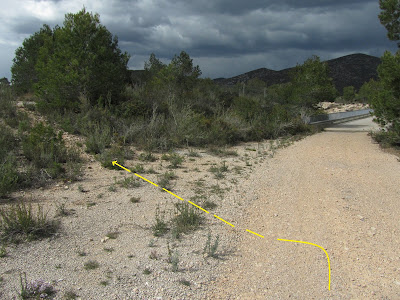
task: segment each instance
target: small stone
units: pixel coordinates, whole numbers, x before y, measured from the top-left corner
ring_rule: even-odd
[[[364,221],[364,217],[360,215],[357,215],[358,218],[362,221]]]
[[[107,237],[103,237],[105,238],[101,239],[101,242],[104,243],[111,238]]]
[[[67,190],[70,188],[68,186],[64,186],[64,189]]]

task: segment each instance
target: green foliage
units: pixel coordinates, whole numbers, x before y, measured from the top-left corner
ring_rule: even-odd
[[[302,65],[297,65],[291,73],[291,77],[292,89],[290,97],[290,101],[299,105],[311,107],[321,101],[333,101],[337,93],[331,79],[328,75],[328,67],[326,63],[321,63],[319,56],[313,56],[305,61]]]
[[[42,168],[46,169],[51,177],[58,177],[60,174],[65,172],[64,167],[60,164],[66,162],[67,152],[62,137],[62,132],[56,135],[52,127],[46,126],[42,123],[39,123],[32,128],[30,132],[23,140],[22,144],[23,152],[26,158],[34,163],[37,168]]]
[[[374,94],[370,103],[373,109],[378,122],[382,125],[386,125],[389,131],[391,131],[396,135],[400,136],[400,62],[400,50],[394,56],[389,52],[387,50],[381,59],[382,61],[378,68],[378,72],[380,80],[380,88],[377,93]],[[393,138],[394,145],[400,145],[397,138]]]
[[[236,97],[233,102],[233,108],[236,114],[237,114],[243,119],[247,121],[254,119],[256,115],[260,112],[261,106],[260,108],[260,103],[254,98],[242,96],[240,97]]]
[[[350,102],[354,100],[355,96],[355,91],[353,86],[348,86],[343,88],[343,97],[346,102]]]
[[[163,160],[166,160],[170,162],[170,168],[176,168],[180,167],[183,161],[184,161],[184,157],[180,155],[177,153],[172,153],[168,154],[164,154],[162,157]]]
[[[379,16],[380,21],[382,25],[384,25],[388,32],[387,35],[389,39],[395,41],[399,41],[398,45],[400,48],[400,4],[399,0],[379,0],[380,8],[382,10]]]
[[[53,32],[49,26],[45,24],[40,30],[24,40],[22,46],[15,51],[15,57],[13,60],[13,64],[11,68],[12,77],[11,81],[15,91],[20,94],[34,91],[33,90],[33,86],[38,82],[39,77],[36,69],[36,65],[38,61],[41,48],[45,46],[47,40],[53,36]]]
[[[42,99],[42,107],[45,106],[49,110],[55,109],[62,112],[66,109],[79,109],[79,94],[85,94],[92,106],[98,104],[103,107],[117,104],[120,100],[127,74],[127,63],[130,56],[126,53],[122,53],[118,46],[118,39],[114,36],[100,23],[99,15],[86,12],[85,8],[75,14],[67,14],[62,27],[57,26],[52,30],[46,25],[38,32],[24,41],[23,46],[17,49],[12,70],[12,81],[22,93],[33,89]]]
[[[172,221],[173,225],[173,230],[178,238],[181,233],[186,233],[193,230],[197,229],[200,225],[203,219],[203,217],[199,212],[197,208],[190,204],[185,202],[176,202],[175,205],[175,216]]]
[[[381,88],[380,85],[379,81],[376,81],[372,79],[368,82],[365,82],[361,87],[356,97],[358,101],[365,102],[371,102],[372,100]]]
[[[162,236],[168,231],[168,227],[166,222],[165,219],[165,211],[161,211],[159,206],[157,204],[157,207],[155,213],[155,222],[153,226],[152,227],[153,235],[156,236]]]
[[[84,267],[86,270],[90,270],[97,269],[100,265],[97,261],[93,260],[90,260],[84,263]]]
[[[209,257],[217,258],[218,257],[217,252],[216,254],[219,244],[219,236],[216,236],[214,243],[211,243],[212,235],[211,237],[211,232],[209,232],[207,238],[205,246],[203,252],[203,254],[205,254]]]
[[[43,211],[42,207],[38,205],[36,214],[33,213],[31,205],[26,205],[22,203],[14,205],[8,208],[4,208],[0,209],[0,220],[1,238],[6,241],[19,242],[25,239],[34,240],[53,235],[57,230],[59,226],[58,222],[52,220],[48,220],[47,215]]]

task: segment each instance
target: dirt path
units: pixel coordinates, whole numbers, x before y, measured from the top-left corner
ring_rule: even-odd
[[[396,156],[384,152],[368,137],[366,129],[371,125],[370,118],[340,125],[320,134],[314,135],[278,152],[274,159],[268,161],[250,175],[253,189],[257,191],[258,197],[247,209],[247,214],[240,222],[245,227],[263,235],[265,239],[246,233],[241,233],[237,256],[228,262],[222,274],[214,285],[215,291],[208,297],[222,299],[285,299],[289,298],[304,299],[400,299],[400,224],[399,220],[400,210],[400,164]],[[331,266],[331,291],[328,290],[328,264],[324,252],[315,246],[281,241],[277,238],[311,242],[322,246],[329,254]]]

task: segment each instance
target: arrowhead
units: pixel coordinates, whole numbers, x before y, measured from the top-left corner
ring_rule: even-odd
[[[112,164],[114,167],[117,162],[116,159],[115,161],[112,161]]]

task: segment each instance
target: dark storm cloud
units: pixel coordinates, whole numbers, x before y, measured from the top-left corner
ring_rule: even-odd
[[[45,23],[51,25],[62,24],[65,13],[76,12],[84,6],[90,11],[99,13],[101,21],[112,33],[118,36],[121,49],[131,53],[130,68],[140,69],[153,51],[162,61],[167,62],[176,54],[183,50],[189,53],[202,70],[204,75],[212,77],[230,76],[262,67],[266,67],[277,70],[293,66],[314,54],[327,59],[358,52],[380,56],[386,48],[392,51],[397,49],[395,43],[387,40],[385,28],[378,22],[379,6],[377,0],[302,0],[282,0],[278,1],[266,0],[245,1],[241,0],[206,0],[202,1],[184,0],[126,0],[100,1],[92,0],[36,1],[37,6],[32,6],[31,1],[20,0],[20,7],[29,6],[29,11],[19,14],[19,6],[15,6],[13,13],[3,18],[0,12],[0,26],[8,28],[11,37],[13,32],[19,39],[12,42],[20,44],[22,36],[34,33]],[[0,43],[6,38],[0,34]]]

